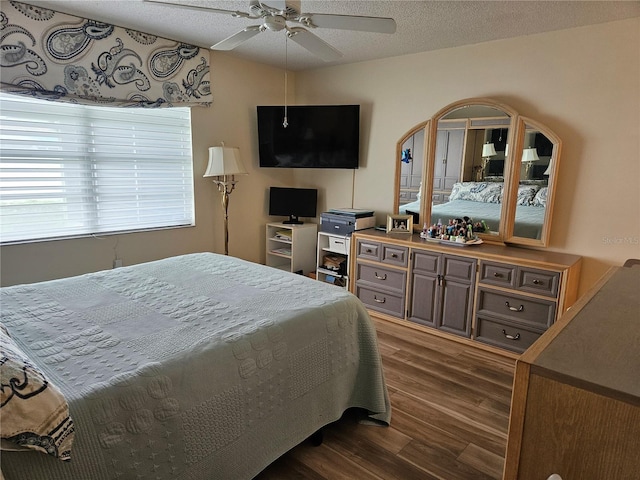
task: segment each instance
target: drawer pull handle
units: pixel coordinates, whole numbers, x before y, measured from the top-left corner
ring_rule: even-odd
[[[396,253],[392,253],[391,256],[393,258],[398,258],[398,255]]]
[[[367,253],[372,253],[372,250],[368,248],[364,251]]]
[[[374,301],[378,303],[384,303],[386,302],[386,298],[378,299],[374,294]]]
[[[493,276],[497,278],[501,278],[504,276],[500,273],[496,272],[494,272]]]
[[[508,334],[507,333],[505,329],[503,329],[502,332],[505,337],[506,338],[510,340],[519,340],[520,336],[519,332],[514,335]]]
[[[339,225],[335,225],[334,228],[334,229],[338,229],[341,227]]]
[[[383,281],[387,279],[387,275],[386,273],[381,276],[378,275],[377,272],[374,272],[375,277],[379,280],[383,280]]]
[[[539,285],[543,283],[543,282],[537,279],[535,279],[531,282],[535,285]]]
[[[524,309],[524,305],[521,304],[518,308],[510,306],[509,301],[505,302],[506,307],[511,311],[518,312],[522,312]]]

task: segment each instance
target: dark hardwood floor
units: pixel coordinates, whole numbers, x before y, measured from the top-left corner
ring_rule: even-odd
[[[308,441],[298,446],[280,458],[257,476],[255,480],[312,479],[415,479],[470,480],[501,479],[505,453],[512,382],[515,361],[508,358],[382,320],[374,318],[392,407],[391,426],[387,428],[360,424],[355,417],[357,412],[347,412],[342,419],[324,429],[324,442],[317,448]]]

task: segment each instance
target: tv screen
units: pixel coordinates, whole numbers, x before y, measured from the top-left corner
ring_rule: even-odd
[[[310,218],[316,216],[317,204],[317,189],[292,188],[278,187],[270,187],[269,204],[269,216],[283,216],[289,218],[282,223],[291,224],[302,224],[298,217],[305,217]]]
[[[354,169],[359,167],[359,119],[360,105],[317,105],[315,106],[287,106],[287,128],[283,125],[285,113],[284,106],[257,106],[257,115],[259,146],[259,163],[261,167],[312,168],[331,168]]]

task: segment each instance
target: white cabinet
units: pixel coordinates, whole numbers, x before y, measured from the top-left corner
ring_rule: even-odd
[[[449,196],[454,183],[460,181],[464,147],[465,129],[444,129],[439,125],[436,142],[436,159],[434,165],[433,190],[432,204],[446,203],[449,199]]]
[[[351,242],[351,237],[349,236],[323,232],[319,232],[318,235],[316,266],[316,279],[322,281],[346,288],[348,288],[349,276],[349,263],[348,258]]]
[[[278,223],[268,223],[266,227],[266,265],[295,273],[307,274],[316,270],[316,247],[317,225],[312,223],[306,223],[297,225]]]
[[[417,195],[419,191],[422,179],[422,170],[424,154],[425,130],[423,127],[406,140],[402,146],[403,157],[400,167],[400,205],[418,200]]]

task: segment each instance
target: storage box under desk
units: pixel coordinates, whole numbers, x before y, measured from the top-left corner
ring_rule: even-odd
[[[348,253],[347,247],[348,243],[347,239],[343,237],[339,237],[329,236],[329,250],[333,252],[342,254],[347,255]]]

